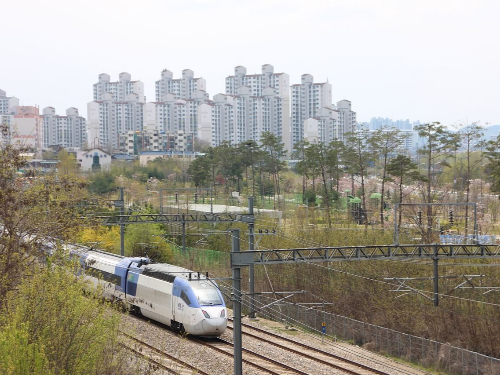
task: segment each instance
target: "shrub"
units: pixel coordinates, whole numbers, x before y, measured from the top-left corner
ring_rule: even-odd
[[[111,309],[107,303],[102,303],[99,291],[91,292],[87,297],[81,293],[86,287],[86,282],[80,277],[75,277],[75,266],[48,266],[35,272],[33,276],[23,281],[15,298],[11,298],[3,318],[10,324],[2,327],[0,335],[0,356],[7,370],[13,373],[51,373],[85,374],[92,373],[109,373],[124,372],[119,368],[123,365],[118,348],[118,329],[121,315]],[[25,354],[27,359],[26,363],[18,359]]]

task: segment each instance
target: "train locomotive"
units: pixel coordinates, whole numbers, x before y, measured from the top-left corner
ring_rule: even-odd
[[[216,284],[205,275],[177,266],[160,263],[151,263],[147,257],[126,257],[97,250],[91,249],[83,251],[81,249],[71,251],[72,255],[79,258],[82,273],[95,286],[102,285],[105,298],[127,301],[131,308],[146,317],[169,326],[174,330],[198,336],[212,337],[221,335],[227,327],[227,310],[221,293]]]

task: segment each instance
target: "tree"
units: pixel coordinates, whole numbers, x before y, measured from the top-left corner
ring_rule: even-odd
[[[331,227],[331,206],[333,185],[332,181],[334,175],[338,180],[340,171],[339,154],[341,149],[339,144],[336,142],[332,142],[329,146],[322,143],[312,144],[308,145],[306,152],[307,157],[310,159],[310,165],[316,166],[319,172],[323,188],[323,203],[326,207],[327,213],[327,220],[330,229]]]
[[[113,174],[107,171],[103,172],[93,173],[90,178],[89,190],[93,193],[99,195],[108,193],[116,189],[115,178]],[[147,176],[145,175],[143,180],[147,181]],[[139,179],[136,176],[135,179]]]
[[[330,143],[327,157],[329,168],[331,176],[335,182],[337,196],[339,193],[339,183],[342,175],[344,171],[344,167],[341,162],[341,156],[345,146],[343,142],[338,140],[335,140]],[[333,188],[333,182],[332,184],[332,190]]]
[[[165,233],[159,228],[158,224],[142,224],[138,225],[129,225],[126,230],[125,243],[126,256],[147,256],[158,263],[170,263],[172,260],[172,251],[169,245],[163,240],[162,235]]]
[[[266,173],[267,171],[272,178],[274,190],[274,207],[276,210],[276,195],[280,195],[280,174],[285,168],[285,163],[283,160],[285,156],[286,152],[284,145],[276,135],[270,132],[264,132],[261,136],[261,149],[267,154],[264,160],[265,164],[264,166]]]
[[[258,143],[252,140],[248,140],[248,141],[241,143],[239,147],[241,155],[242,155],[242,159],[241,159],[245,169],[245,175],[247,186],[247,196],[248,194],[248,182],[249,178],[248,173],[248,167],[252,168],[251,174],[252,176],[252,196],[256,197],[255,196],[255,156],[259,156],[259,148]]]
[[[365,180],[369,167],[377,157],[375,151],[370,148],[367,141],[369,138],[369,131],[364,129],[354,133],[346,133],[345,138],[345,147],[343,151],[342,160],[347,167],[353,179],[354,179],[354,175],[359,175],[361,184],[362,208],[366,214],[367,207],[366,204],[366,197]],[[364,219],[365,225],[368,225],[366,218]]]
[[[401,131],[396,128],[383,127],[383,128],[376,130],[369,142],[372,149],[376,150],[377,154],[379,154],[379,160],[381,164],[382,171],[381,182],[380,216],[380,221],[382,228],[384,225],[384,210],[385,202],[384,200],[385,184],[388,180],[387,173],[387,166],[390,160],[390,156],[395,154],[395,151],[402,145]]]
[[[124,354],[119,345],[118,338],[120,323],[120,314],[101,301],[103,295],[98,291],[93,291],[82,277],[75,276],[79,265],[68,262],[67,254],[57,251],[55,255],[49,257],[49,263],[47,267],[36,271],[32,277],[24,279],[16,292],[17,298],[10,299],[7,312],[4,317],[8,324],[0,328],[0,367],[3,373],[22,374],[60,374],[123,373],[127,371],[123,356]],[[81,293],[85,289],[89,291],[87,298]],[[16,351],[8,350],[16,346]]]
[[[461,129],[458,134],[462,141],[465,148],[467,164],[466,174],[465,178],[466,186],[466,197],[465,218],[465,238],[467,238],[468,232],[468,218],[469,208],[468,204],[470,201],[470,186],[472,174],[471,171],[472,167],[471,158],[472,153],[482,147],[482,143],[480,140],[484,134],[483,132],[483,128],[476,123],[473,123]]]
[[[78,166],[74,155],[69,153],[65,150],[64,149],[60,151],[59,150],[58,157],[59,161],[58,166],[58,173],[60,174],[69,175],[73,175],[77,173]]]
[[[209,183],[210,179],[210,157],[205,155],[197,158],[192,162],[190,164],[188,169],[188,173],[193,181],[196,187],[201,187],[205,186]]]
[[[194,143],[193,147],[195,152],[199,152],[203,153],[207,151],[211,146],[210,142],[208,141],[197,138],[194,138],[193,145]]]
[[[425,179],[418,171],[418,167],[416,163],[412,162],[410,158],[404,155],[399,155],[391,159],[387,165],[387,173],[391,176],[397,178],[399,204],[403,203],[404,197],[403,190],[403,186],[412,182],[417,181],[424,181]],[[398,226],[401,226],[402,215],[402,211],[400,208],[398,218]]]
[[[433,208],[430,204],[435,202],[438,198],[438,189],[432,189],[439,184],[443,167],[449,167],[447,160],[456,145],[458,141],[457,137],[451,133],[442,125],[438,122],[434,122],[416,126],[415,129],[420,137],[425,138],[425,144],[423,149],[418,152],[425,158],[426,168],[426,188],[421,192],[425,203],[429,203],[426,210],[427,222],[427,227],[423,234],[423,238],[425,242],[429,243],[433,241],[432,229],[434,222]]]
[[[28,180],[21,178],[16,172],[26,166],[26,160],[23,156],[29,149],[21,146],[1,143],[0,148],[0,212],[0,308],[3,304],[7,293],[16,287],[27,271],[35,265],[38,257],[40,248],[47,237],[58,238],[70,238],[82,222],[77,212],[79,207],[85,200],[87,195],[85,182],[71,176],[46,176]],[[1,127],[2,138],[9,138],[9,128]]]
[[[84,227],[77,235],[77,241],[85,245],[94,247],[110,252],[115,253],[119,252],[120,248],[120,230],[118,226],[106,226],[98,225],[100,226],[88,227]]]
[[[307,188],[306,184],[307,180],[308,170],[308,166],[306,160],[306,149],[308,145],[308,141],[300,141],[294,144],[294,150],[292,153],[292,158],[296,159],[297,161],[295,169],[302,177],[302,200],[303,204],[306,204],[306,198],[305,196]]]
[[[487,169],[489,171],[489,175],[492,182],[491,190],[494,192],[500,192],[500,133],[495,140],[492,140],[487,143],[486,152],[486,156],[488,160]]]

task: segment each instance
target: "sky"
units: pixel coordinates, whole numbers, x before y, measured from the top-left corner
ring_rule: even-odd
[[[224,91],[225,76],[234,74],[234,66],[245,65],[248,74],[260,73],[262,64],[273,64],[275,71],[289,74],[291,83],[300,83],[301,74],[312,74],[316,82],[329,81],[333,87],[333,102],[348,98],[361,123],[373,117],[385,117],[425,122],[438,121],[448,126],[479,121],[483,124],[500,124],[500,1],[496,0],[239,0],[72,0],[16,0],[2,3],[0,26],[2,38],[0,57],[0,89],[20,99],[22,105],[53,106],[61,116],[68,107],[77,107],[86,118],[87,103],[93,100],[93,86],[100,73],[107,73],[116,81],[120,72],[130,72],[132,79],[144,82],[147,101],[154,101],[154,86],[163,69],[170,69],[178,79],[183,69],[193,69],[195,76],[206,78],[209,97]]]

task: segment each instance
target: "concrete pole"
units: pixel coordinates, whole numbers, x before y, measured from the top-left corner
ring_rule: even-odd
[[[124,188],[120,186],[120,194],[119,198],[121,202],[120,213],[121,217],[120,218],[120,253],[123,257],[124,255],[124,241],[125,231],[124,233],[125,226],[123,222],[124,218],[123,219],[124,211]]]
[[[232,295],[233,299],[233,334],[234,356],[234,375],[242,375],[242,341],[241,318],[241,269],[239,266],[235,267],[231,265],[232,269],[233,287],[233,291]],[[231,229],[232,241],[232,253],[240,252],[240,241],[239,237],[240,233],[239,229]]]
[[[439,298],[438,279],[438,256],[437,258],[438,252],[438,246],[436,243],[434,246],[433,268],[433,272],[434,300],[434,306],[438,306],[439,302]]]
[[[255,294],[254,285],[254,264],[252,263],[249,267],[249,285],[250,307],[250,311],[249,318],[254,319],[255,317],[255,299],[254,292]],[[249,234],[249,251],[253,251],[254,249],[255,238],[254,233],[254,223],[253,221],[248,224]],[[249,211],[249,215],[254,215],[254,206],[253,208],[254,201],[254,197],[248,197]]]
[[[398,213],[399,205],[397,202],[395,205],[394,203],[394,215],[393,219],[394,221],[394,239],[393,243],[394,245],[398,245],[399,244],[398,221],[397,217]]]
[[[186,226],[185,215],[183,212],[182,217],[182,249],[185,254],[186,251]]]

